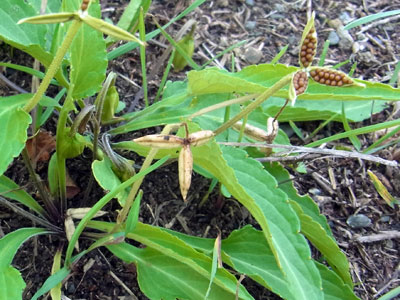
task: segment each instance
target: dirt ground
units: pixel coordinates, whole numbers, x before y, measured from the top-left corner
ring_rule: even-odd
[[[353,77],[388,83],[400,56],[400,31],[399,16],[390,17],[383,22],[375,22],[350,30],[350,36],[338,36],[339,26],[362,16],[400,8],[400,0],[356,1],[309,1],[214,0],[206,2],[187,17],[167,29],[173,37],[186,22],[192,19],[198,22],[195,37],[196,47],[193,59],[199,63],[204,63],[214,55],[233,44],[246,39],[246,45],[235,50],[235,69],[239,70],[247,65],[268,62],[285,46],[289,44],[288,52],[281,58],[280,63],[298,65],[298,45],[307,17],[307,11],[313,10],[316,14],[316,24],[320,46],[328,37],[333,41],[339,37],[338,43],[330,47],[324,64],[333,65],[350,59],[340,70],[349,71],[354,62],[358,62]],[[363,161],[339,158],[306,161],[307,174],[292,173],[295,185],[301,195],[309,192],[327,218],[338,243],[349,259],[357,296],[363,299],[374,299],[400,284],[399,240],[387,237],[377,242],[361,242],[357,240],[383,231],[400,232],[400,210],[390,208],[376,192],[367,174],[367,170],[374,171],[393,196],[400,197],[400,170]],[[171,228],[185,233],[214,238],[219,228],[225,237],[233,230],[255,222],[246,210],[233,199],[226,199],[213,192],[203,207],[198,205],[208,189],[209,181],[199,176],[194,176],[188,204],[183,203],[180,197],[176,164],[171,164],[149,175],[143,185],[144,194],[140,216],[142,222]],[[64,294],[71,299],[147,299],[138,288],[134,266],[123,263],[102,248],[91,253],[82,259],[64,286]],[[60,242],[43,236],[25,243],[13,261],[14,266],[20,270],[27,284],[23,299],[29,299],[50,274],[51,258]],[[144,105],[140,91],[141,77],[139,53],[134,50],[109,64],[110,69],[132,80],[134,84],[120,76],[117,80],[118,91],[128,110],[138,109]],[[168,42],[159,36],[155,42],[149,42],[147,57],[149,72],[155,71],[149,82],[150,102],[158,86],[163,70],[159,66],[166,62],[161,59]],[[70,175],[81,189],[80,193],[70,200],[70,205],[75,207],[82,197],[89,180],[90,164],[90,151],[81,157],[67,162]],[[154,0],[149,12],[164,24],[190,4],[188,0]],[[0,206],[0,236],[23,226],[33,226],[30,222]],[[18,50],[11,51],[9,46],[0,43],[0,60],[31,66],[33,61]],[[128,1],[102,0],[103,17],[114,19],[120,15]],[[5,174],[22,186],[30,180],[21,160],[17,160]],[[389,106],[386,110],[358,124],[350,124],[354,128],[390,120],[397,117],[395,106]],[[244,283],[255,299],[279,299],[266,289],[246,278]],[[21,88],[30,91],[30,78],[8,68],[3,74]],[[343,130],[342,125],[333,123],[323,129],[313,140],[328,136]],[[394,145],[375,154],[387,159],[399,159],[400,155]],[[349,217],[362,214],[369,226],[357,228],[348,225]],[[231,54],[225,54],[215,64],[230,71],[232,63]],[[319,122],[297,124],[306,136],[319,126]],[[372,144],[379,136],[370,134],[360,137],[363,148]],[[0,96],[17,93],[9,85],[0,82]],[[188,68],[171,76],[171,80],[183,79]],[[104,192],[96,186],[92,195],[94,199],[100,198]],[[291,138],[292,144],[303,145],[302,141],[292,134]],[[118,210],[118,205],[114,204],[106,208],[110,211]],[[342,140],[339,144],[351,147],[349,140]],[[151,30],[156,27],[150,20],[146,29]],[[45,126],[54,131],[54,120]],[[42,168],[45,175],[46,164]]]

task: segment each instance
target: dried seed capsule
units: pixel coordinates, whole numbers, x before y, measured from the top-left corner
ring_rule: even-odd
[[[191,183],[191,179],[193,167],[193,159],[191,150],[189,144],[185,144],[181,150],[179,156],[178,164],[179,178],[180,190],[184,201],[186,201],[187,194],[189,190]]]
[[[331,69],[325,68],[316,67],[311,70],[310,73],[311,78],[318,83],[333,86],[341,86],[354,84],[354,81],[344,73],[340,71]]]
[[[209,141],[214,137],[214,132],[210,130],[204,130],[196,132],[190,134],[188,138],[188,140],[191,146],[200,146],[205,144]]]
[[[316,53],[317,43],[317,37],[314,24],[314,13],[310,19],[309,19],[307,24],[303,32],[303,35],[301,40],[300,47],[301,50],[299,54],[299,63],[301,67],[305,67],[306,68],[310,66]]]
[[[166,149],[177,148],[181,147],[184,143],[184,139],[174,135],[173,135],[154,134],[156,135],[147,135],[139,138],[133,139],[133,143],[134,142],[143,146],[146,146],[161,149]]]
[[[304,93],[308,85],[308,77],[306,72],[302,71],[297,71],[299,72],[296,72],[293,78],[293,83],[295,87],[296,96],[297,95]]]
[[[249,137],[255,140],[260,141],[266,141],[268,138],[268,133],[265,131],[255,126],[246,123],[244,130],[244,134]],[[240,121],[233,125],[233,129],[237,130],[235,131],[240,131],[243,125],[244,124]]]

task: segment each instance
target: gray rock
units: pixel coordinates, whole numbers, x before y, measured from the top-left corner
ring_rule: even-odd
[[[251,31],[255,29],[256,28],[256,24],[258,24],[254,21],[247,21],[245,24],[245,26],[246,30]]]
[[[343,24],[347,24],[351,22],[354,19],[345,11],[343,12],[339,15],[339,19],[341,20]]]
[[[254,4],[254,0],[246,0],[245,3],[249,6],[254,6],[255,2]]]
[[[389,223],[391,219],[390,216],[386,215],[385,215],[381,217],[380,220],[381,222],[385,223]]]
[[[349,217],[346,222],[349,226],[356,229],[358,228],[362,228],[367,227],[371,224],[371,220],[366,216],[363,214],[357,214]]]
[[[328,37],[329,41],[330,41],[330,45],[338,45],[340,40],[340,39],[337,33],[335,32],[337,31],[331,31]]]
[[[248,48],[247,48],[244,54],[244,57],[247,62],[251,64],[257,64],[261,59],[263,55],[261,51],[262,50],[260,50],[256,48],[250,47]]]

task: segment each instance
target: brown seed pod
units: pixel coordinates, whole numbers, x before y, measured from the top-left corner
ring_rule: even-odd
[[[209,141],[214,137],[214,132],[210,130],[201,130],[203,131],[198,131],[193,133],[189,135],[188,140],[191,146],[200,146],[205,144]]]
[[[83,0],[81,6],[81,10],[84,11],[87,9],[91,0]]]
[[[354,82],[351,78],[341,71],[324,68],[314,68],[310,71],[310,75],[313,80],[321,84],[332,86],[343,86],[350,85],[354,84]]]
[[[186,201],[187,194],[189,190],[191,184],[191,180],[193,167],[193,159],[191,150],[189,144],[185,144],[187,145],[184,145],[180,152],[178,161],[179,181],[181,193],[182,196],[184,201]]]
[[[133,143],[134,142],[143,146],[154,147],[152,148],[162,149],[166,149],[177,148],[181,147],[184,143],[184,139],[181,138],[174,135],[153,134],[155,135],[147,135],[139,138],[133,139]]]
[[[301,67],[305,67],[306,68],[310,66],[314,58],[316,53],[317,43],[317,37],[315,28],[314,23],[314,15],[312,15],[312,16],[308,22],[304,30],[301,42],[299,56],[299,63]]]
[[[306,72],[302,71],[297,71],[293,78],[293,85],[297,96],[298,95],[304,93],[307,88],[308,84],[308,77]]]

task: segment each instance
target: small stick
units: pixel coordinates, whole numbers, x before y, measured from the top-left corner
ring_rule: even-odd
[[[381,231],[380,233],[366,236],[358,236],[354,238],[354,241],[356,241],[360,243],[370,243],[383,240],[392,239],[399,239],[400,237],[400,232],[398,231]]]

